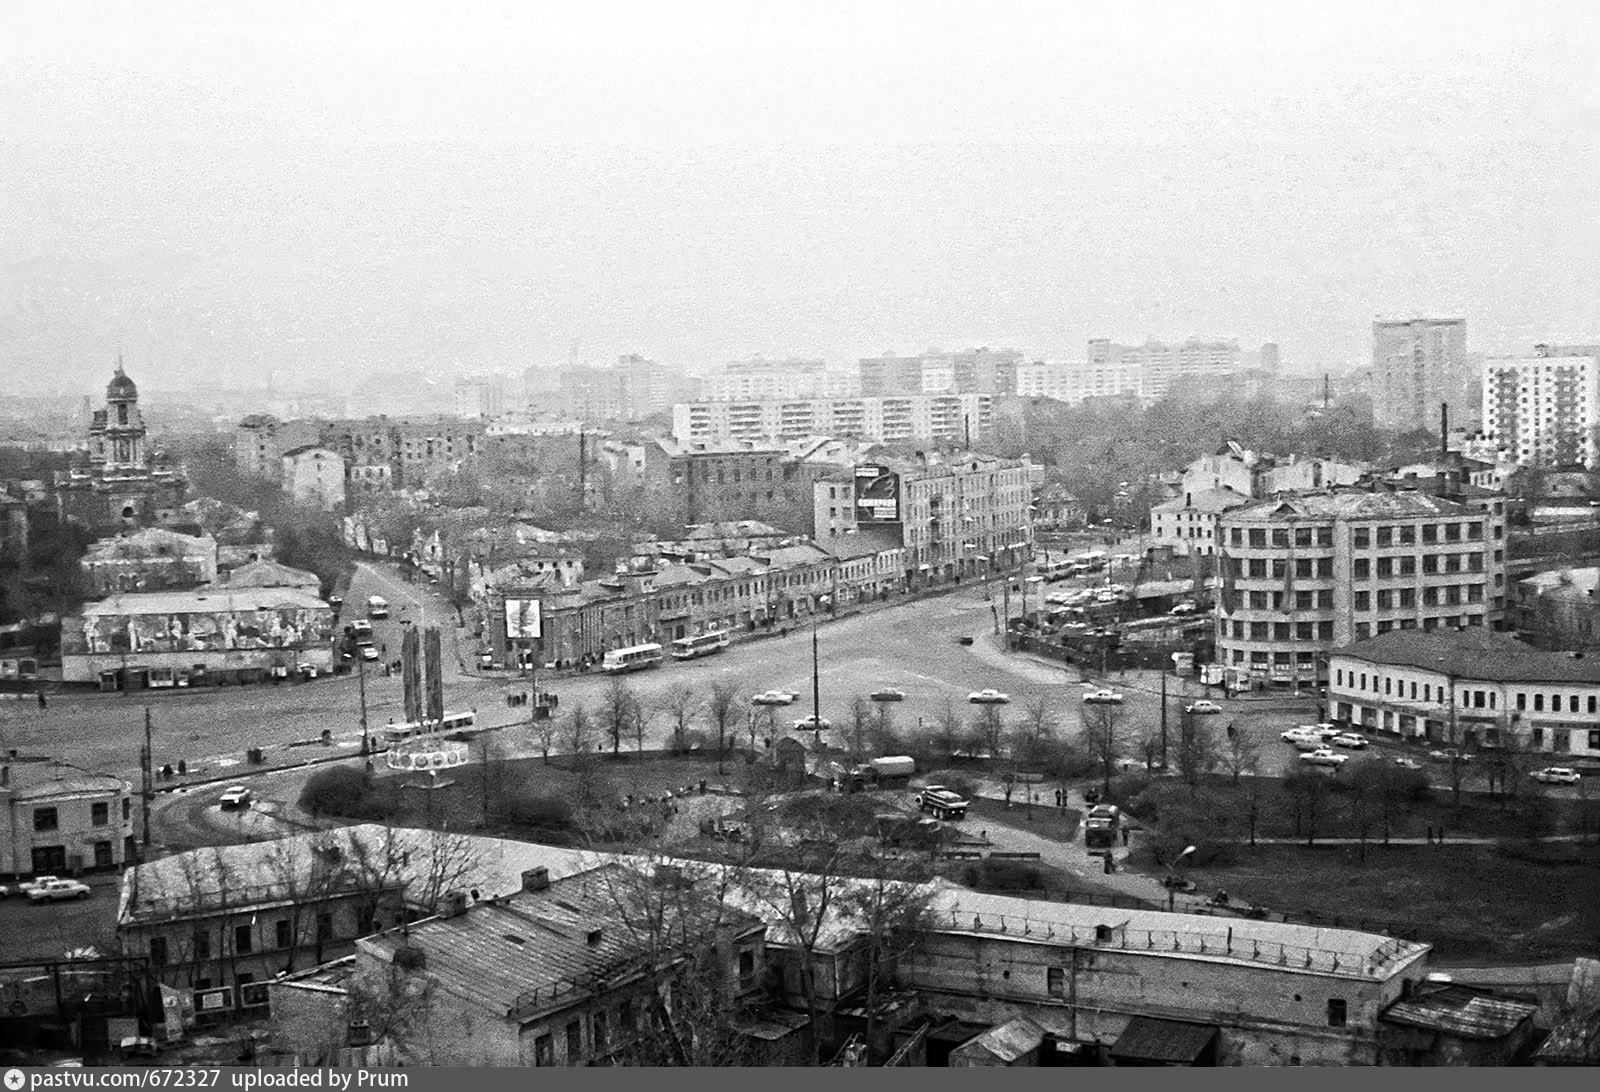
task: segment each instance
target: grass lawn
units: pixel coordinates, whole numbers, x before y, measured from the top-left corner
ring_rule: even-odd
[[[1545,847],[1545,861],[1530,860],[1494,846],[1372,846],[1362,864],[1356,847],[1249,846],[1239,848],[1234,864],[1189,870],[1202,890],[1224,888],[1236,902],[1253,902],[1296,917],[1318,916],[1324,925],[1337,915],[1343,924],[1412,929],[1443,959],[1484,959],[1500,961],[1557,961],[1594,953],[1600,942],[1600,846],[1570,844]]]
[[[963,831],[975,834],[974,823],[981,830],[981,820],[992,820],[1020,828],[1057,842],[1073,842],[1076,838],[1083,813],[1073,808],[1057,808],[1052,805],[1037,804],[1033,808],[1031,821],[1028,807],[1018,800],[1008,810],[1004,801],[983,797],[969,798],[968,818],[963,822]]]

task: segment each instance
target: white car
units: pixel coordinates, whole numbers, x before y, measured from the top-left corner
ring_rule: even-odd
[[[1322,748],[1300,755],[1300,761],[1309,764],[1336,767],[1340,766],[1349,760],[1349,756],[1341,754],[1327,748]]]
[[[1335,736],[1332,741],[1334,746],[1349,749],[1363,749],[1368,746],[1368,742],[1363,736],[1353,733],[1346,733]]]
[[[815,716],[809,716],[795,720],[793,726],[795,730],[827,730],[831,728],[831,723],[828,719]]]
[[[1578,772],[1572,768],[1558,767],[1548,767],[1530,773],[1530,777],[1542,783],[1553,784],[1577,784],[1581,779]]]
[[[968,697],[969,702],[975,704],[1006,704],[1010,702],[1009,696],[991,688],[971,693]]]
[[[775,689],[756,694],[751,700],[752,704],[760,706],[780,706],[792,704],[798,697],[798,693],[780,689]]]
[[[1422,769],[1422,764],[1411,758],[1406,756],[1398,756],[1393,759],[1394,765],[1403,769],[1414,770],[1418,770]]]
[[[28,899],[33,902],[51,902],[87,898],[91,892],[90,886],[79,881],[70,879],[51,878],[44,881],[35,881],[27,890]]]
[[[379,653],[376,647],[369,645],[365,645],[361,647],[361,655],[363,660],[368,661],[375,661],[379,659]]]
[[[1280,734],[1280,739],[1285,742],[1294,742],[1301,739],[1320,740],[1321,736],[1309,726],[1299,726],[1285,731]]]
[[[1082,702],[1089,704],[1123,704],[1124,698],[1122,694],[1108,688],[1098,688],[1087,692],[1083,695]]]
[[[1328,749],[1327,742],[1317,736],[1296,736],[1288,741],[1298,750],[1302,752],[1310,752]]]
[[[1197,603],[1191,601],[1182,601],[1173,606],[1169,613],[1175,616],[1188,615],[1196,613],[1198,609]]]
[[[236,785],[228,788],[221,795],[219,799],[219,806],[225,810],[238,809],[248,807],[251,796],[250,790],[246,786]]]
[[[1185,707],[1185,712],[1193,715],[1208,714],[1220,714],[1224,711],[1219,704],[1213,701],[1202,699]]]

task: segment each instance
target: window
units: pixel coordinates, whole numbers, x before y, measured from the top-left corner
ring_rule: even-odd
[[[1333,576],[1333,558],[1329,557],[1317,558],[1317,576],[1326,578]]]
[[[1312,577],[1314,572],[1313,559],[1307,558],[1297,558],[1295,564],[1295,575],[1299,577]]]
[[[1416,574],[1416,558],[1410,555],[1399,558],[1399,573],[1403,576],[1410,576]]]
[[[1399,542],[1403,545],[1413,545],[1416,541],[1416,529],[1414,525],[1404,525],[1399,528]]]
[[[1543,694],[1534,694],[1534,712],[1543,712],[1545,703]]]
[[[608,1013],[602,1010],[594,1013],[592,1017],[592,1033],[593,1049],[596,1054],[604,1054],[607,1050],[608,1026]]]
[[[1267,561],[1264,559],[1248,559],[1248,576],[1252,578],[1263,578],[1267,576]]]
[[[565,1035],[567,1060],[569,1065],[574,1063],[574,1060],[582,1056],[581,1027],[579,1021],[571,1021],[566,1027]]]
[[[1600,750],[1600,729],[1592,729],[1588,731],[1588,746],[1590,750]]]
[[[1439,571],[1438,559],[1437,555],[1429,554],[1423,556],[1422,561],[1422,572],[1426,574],[1433,574]]]
[[[1462,534],[1461,525],[1457,523],[1445,524],[1445,541],[1452,543],[1460,542],[1462,538]]]
[[[1571,751],[1570,740],[1570,730],[1566,729],[1555,729],[1552,734],[1553,738],[1553,744],[1552,749],[1557,752],[1565,753]]]
[[[1380,557],[1377,561],[1377,575],[1380,577],[1389,577],[1394,575],[1394,558],[1387,557]]]
[[[150,938],[149,949],[149,957],[153,966],[164,966],[168,960],[168,950],[166,938],[158,936]]]
[[[248,953],[253,950],[253,931],[251,926],[247,924],[234,927],[234,952],[239,954]]]
[[[1359,549],[1365,549],[1370,547],[1370,529],[1366,527],[1359,527],[1354,529],[1353,536],[1353,547]]]
[[[1263,591],[1253,591],[1249,593],[1249,608],[1253,610],[1263,610],[1268,609],[1269,604],[1268,593]]]
[[[193,944],[194,956],[197,961],[210,959],[211,955],[210,933],[204,930],[196,930],[193,937]]]
[[[1516,707],[1518,711],[1525,711],[1527,708],[1527,697],[1526,693],[1520,692],[1516,696]]]
[[[95,826],[104,826],[109,824],[109,802],[96,802],[91,805],[91,823]]]
[[[545,1034],[535,1037],[535,1058],[534,1063],[536,1067],[550,1067],[554,1065],[553,1054],[553,1041],[551,1035]]]
[[[130,820],[131,814],[131,798],[124,798],[122,802],[122,817],[124,821]]]
[[[1330,998],[1327,1004],[1328,1026],[1339,1028],[1347,1026],[1347,1004],[1345,1000],[1340,998]]]
[[[1370,610],[1371,605],[1370,601],[1371,599],[1370,593],[1366,591],[1357,591],[1354,596],[1354,609],[1358,611],[1366,611]]]
[[[1387,526],[1377,528],[1376,537],[1378,547],[1387,547],[1392,546],[1393,528]]]
[[[96,867],[108,867],[114,864],[112,849],[112,842],[108,840],[94,842],[94,862]]]
[[[1273,623],[1273,640],[1280,642],[1290,640],[1290,627],[1289,623],[1283,622]]]
[[[1283,578],[1286,574],[1287,569],[1286,562],[1279,560],[1273,560],[1271,563],[1271,574],[1273,578]]]
[[[1437,544],[1438,540],[1438,525],[1428,524],[1422,526],[1421,530],[1423,543],[1429,545]]]
[[[287,919],[279,919],[275,926],[276,947],[281,948],[287,948],[292,946],[292,931],[291,922]]]
[[[1353,574],[1355,578],[1362,579],[1370,577],[1370,561],[1366,558],[1357,558],[1353,564]]]
[[[1369,623],[1357,623],[1356,628],[1356,640],[1365,640],[1371,636],[1371,627]]]
[[[33,810],[33,829],[37,832],[53,831],[58,829],[58,813],[56,807],[40,807]]]
[[[1271,533],[1271,546],[1280,548],[1287,547],[1289,542],[1287,529],[1273,529]]]
[[[1310,527],[1295,528],[1294,542],[1297,547],[1309,547],[1313,545],[1313,531]]]
[[[619,1007],[619,1021],[622,1034],[631,1036],[636,1030],[636,1019],[632,1000],[623,1000]]]
[[[1254,548],[1263,548],[1267,545],[1266,538],[1266,533],[1265,529],[1249,529],[1249,545]]]
[[[1399,606],[1402,608],[1412,608],[1415,604],[1415,589],[1409,588],[1403,588],[1399,590]]]
[[[755,953],[752,949],[744,949],[739,952],[738,959],[738,973],[742,985],[749,985],[754,975],[756,962]]]
[[[1065,978],[1064,969],[1059,967],[1049,967],[1047,971],[1047,992],[1050,997],[1065,998]]]
[[[1377,592],[1376,600],[1379,610],[1386,610],[1391,609],[1393,602],[1393,592],[1388,589],[1384,589]]]
[[[1317,545],[1321,547],[1331,547],[1333,544],[1333,529],[1330,527],[1319,527],[1317,530]]]

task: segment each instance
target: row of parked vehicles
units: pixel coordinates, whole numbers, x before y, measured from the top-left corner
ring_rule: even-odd
[[[0,884],[0,898],[20,896],[31,902],[53,902],[87,898],[91,893],[91,887],[77,880],[49,875],[42,875],[31,880],[10,884]]]
[[[1350,756],[1335,749],[1359,751],[1369,748],[1369,740],[1330,721],[1315,724],[1301,725],[1282,732],[1280,738],[1302,752],[1299,759],[1303,763],[1337,768],[1349,760]],[[1566,767],[1553,766],[1530,771],[1531,780],[1547,784],[1575,784],[1582,778],[1577,770]],[[1454,747],[1429,750],[1427,758],[1437,764],[1471,763],[1473,754]],[[1396,767],[1420,771],[1423,764],[1406,754],[1392,756],[1389,760]]]

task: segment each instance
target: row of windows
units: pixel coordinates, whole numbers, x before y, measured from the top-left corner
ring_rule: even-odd
[[[1420,572],[1429,575],[1484,571],[1484,557],[1481,551],[1446,553],[1429,553],[1419,556],[1385,556],[1374,559],[1362,557],[1352,559],[1352,578],[1357,579],[1404,577],[1413,576]],[[1246,558],[1228,558],[1227,566],[1235,577],[1250,579],[1284,578],[1290,574],[1289,559]],[[1332,579],[1334,575],[1334,558],[1330,556],[1293,558],[1293,576],[1305,579]],[[1503,563],[1503,551],[1498,549],[1493,554],[1495,564]]]
[[[1589,695],[1518,691],[1514,695],[1516,711],[1544,712],[1560,713],[1597,715],[1600,711],[1600,695]],[[1384,695],[1425,702],[1445,702],[1450,698],[1446,686],[1402,680],[1374,672],[1370,676],[1371,693],[1380,693]],[[1459,690],[1458,703],[1463,708],[1497,710],[1498,691],[1469,687]],[[1336,685],[1345,686],[1347,673],[1350,687],[1357,691],[1367,691],[1369,686],[1369,673],[1336,669]]]
[[[1352,541],[1355,548],[1370,548],[1373,542],[1380,548],[1395,545],[1415,545],[1419,540],[1424,544],[1452,543],[1464,541],[1481,541],[1483,537],[1483,521],[1475,521],[1438,524],[1409,524],[1354,527],[1352,531]],[[1289,548],[1292,539],[1295,547],[1332,547],[1334,540],[1332,526],[1314,526],[1289,528],[1230,528],[1230,542],[1234,546],[1258,548]]]
[[[1335,638],[1333,621],[1277,622],[1250,622],[1234,621],[1222,623],[1221,636],[1226,640],[1262,642],[1313,641],[1331,641]],[[1420,629],[1429,632],[1442,628],[1454,628],[1460,626],[1480,626],[1484,623],[1481,615],[1426,617],[1419,624],[1416,618],[1381,620],[1376,623],[1361,622],[1354,625],[1354,639],[1358,641],[1394,630]]]
[[[258,950],[255,924],[246,923],[233,926],[231,931],[232,947],[228,954],[237,955],[249,954]],[[296,939],[294,924],[291,919],[281,918],[275,921],[272,937],[277,949],[288,949],[306,941],[304,937]],[[197,962],[213,959],[213,933],[204,929],[195,929],[191,939],[191,960]],[[149,940],[149,954],[153,966],[165,966],[170,962],[172,954],[167,937],[155,936]],[[314,921],[316,943],[324,943],[336,939],[333,914],[329,912],[318,913]],[[358,935],[365,935],[374,931],[376,922],[369,912],[363,911],[358,926]],[[267,950],[263,945],[260,950]]]
[[[41,806],[33,809],[33,829],[37,832],[48,832],[58,830],[60,823],[60,809],[56,806]],[[107,801],[97,801],[90,804],[90,826],[102,827],[110,824],[111,804]],[[122,818],[125,822],[131,818],[131,798],[124,797],[122,801]]]

